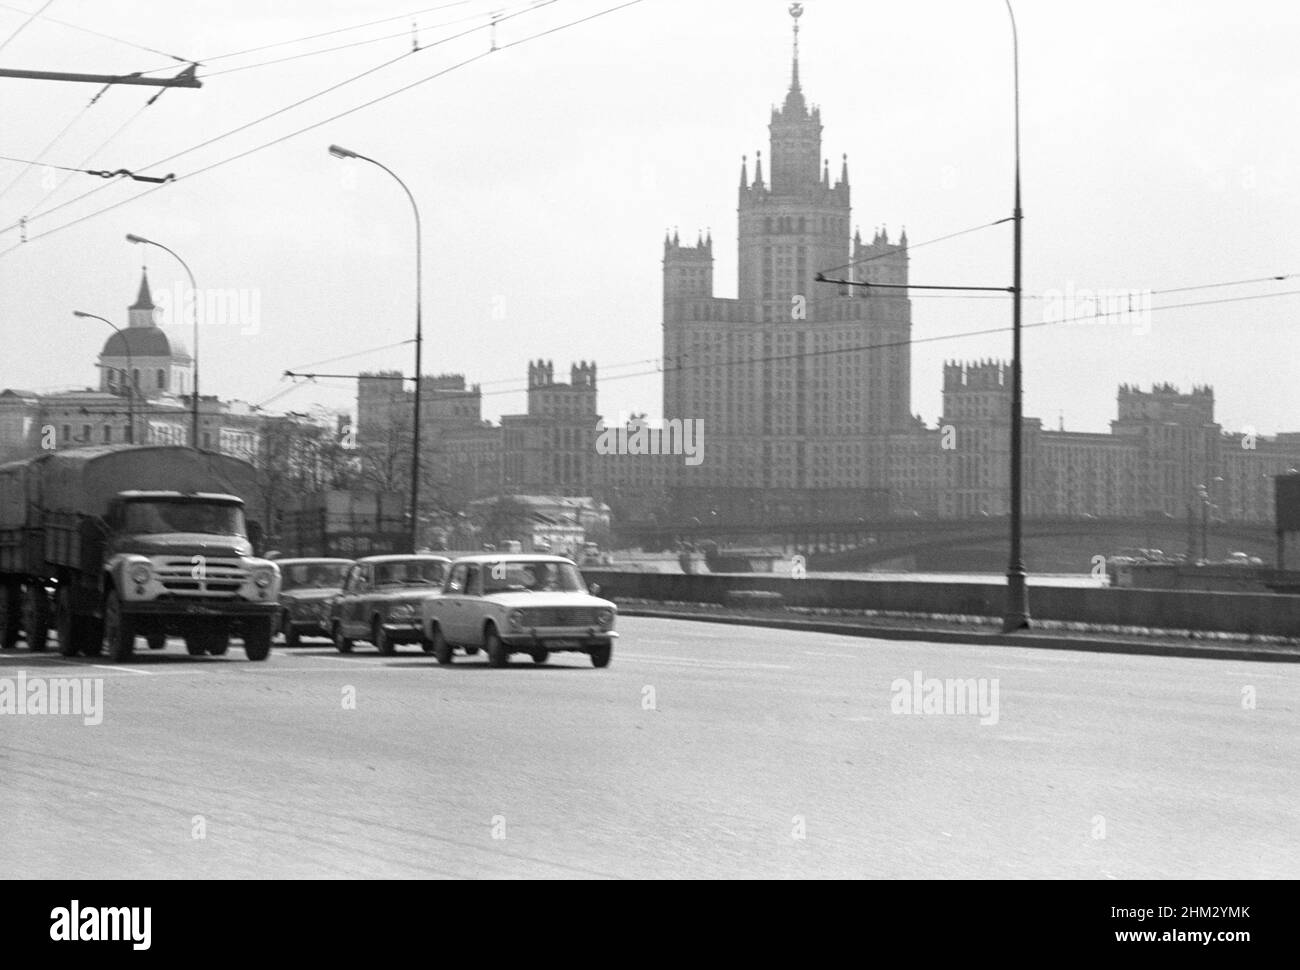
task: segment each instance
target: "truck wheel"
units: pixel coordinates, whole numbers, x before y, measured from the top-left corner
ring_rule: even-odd
[[[52,616],[49,598],[43,585],[39,582],[26,585],[23,591],[23,625],[29,650],[40,653],[46,649]]]
[[[376,620],[373,625],[371,640],[381,655],[390,656],[395,653],[395,645],[381,623]]]
[[[476,646],[468,646],[464,648],[465,656],[476,656],[480,652],[480,648]]]
[[[0,585],[0,649],[11,649],[16,647],[21,627],[20,600],[19,586],[15,584]]]
[[[593,667],[600,668],[608,667],[612,656],[612,645],[608,643],[599,646],[593,647],[589,651]]]
[[[244,632],[243,638],[245,655],[249,661],[266,661],[271,651],[273,632],[273,622],[270,618],[266,620],[249,623]]]
[[[120,598],[115,590],[110,590],[105,597],[103,611],[103,638],[108,650],[109,659],[115,663],[127,662],[134,652],[135,634],[134,624],[130,618],[124,615]]]
[[[337,651],[343,654],[350,654],[353,649],[353,641],[343,635],[341,624],[335,622],[333,630],[333,639]]]
[[[484,648],[487,654],[489,667],[505,667],[509,662],[510,654],[508,648],[501,640],[495,626],[489,625],[485,633],[485,639]]]
[[[147,636],[146,641],[149,650],[154,651],[165,649],[167,637],[165,633],[155,633]]]
[[[207,653],[212,656],[223,656],[228,652],[229,646],[229,639],[228,635],[216,635],[207,646]]]
[[[542,648],[531,650],[531,656],[534,664],[540,666],[546,664],[549,658],[549,650]]]
[[[446,640],[440,627],[436,625],[433,630],[432,650],[438,663],[442,665],[449,665],[453,663],[453,648]]]

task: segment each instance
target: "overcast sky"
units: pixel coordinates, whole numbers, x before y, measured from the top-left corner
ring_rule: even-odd
[[[203,330],[202,390],[260,404],[285,387],[282,371],[410,338],[413,329],[414,269],[412,216],[398,186],[376,167],[327,155],[332,141],[380,159],[409,183],[424,212],[426,372],[460,371],[485,387],[484,416],[522,411],[527,360],[546,356],[567,376],[570,361],[597,360],[602,412],[661,410],[661,388],[652,361],[661,354],[661,264],[664,229],[713,229],[718,296],[736,294],[736,190],[741,155],[766,149],[770,105],[783,99],[790,71],[790,21],[785,0],[646,0],[608,15],[495,53],[314,130],[162,188],[0,162],[0,229],[29,216],[25,246],[12,228],[0,240],[0,385],[44,390],[91,385],[107,327],[70,316],[78,308],[125,323],[145,255],[157,293],[184,279],[168,255],[125,243],[127,231],[156,238],[184,256],[203,287],[240,290],[259,319]],[[1276,1],[1017,0],[1022,56],[1026,293],[1102,289],[1163,290],[1297,273],[1300,6]],[[204,61],[202,89],[171,89],[141,112],[158,88],[115,86],[87,109],[98,86],[4,78],[0,154],[32,160],[71,123],[44,160],[73,167],[133,118],[85,167],[183,176],[434,74],[489,49],[488,30],[418,52],[273,118],[152,168],[144,168],[411,51],[411,19],[423,44],[485,23],[491,10],[526,10],[530,3],[466,2],[406,17],[421,1],[52,2],[43,13],[85,30],[37,18],[0,50],[0,67],[105,73],[181,69],[164,54]],[[806,0],[801,39],[803,90],[822,110],[826,156],[849,155],[856,225],[906,227],[913,245],[1010,215],[1012,200],[1011,41],[1002,0]],[[1072,430],[1106,430],[1120,382],[1214,385],[1219,419],[1228,429],[1299,430],[1296,295],[1152,313],[1148,326],[1078,323],[1032,329],[1025,336],[1026,412]],[[1012,229],[1005,224],[914,251],[913,283],[1008,285]],[[932,423],[939,415],[942,361],[1009,355],[1009,334],[919,343],[913,354],[913,409]],[[1006,300],[916,298],[913,336],[920,340],[1010,324]],[[498,26],[500,46],[616,5],[620,0],[560,0]],[[355,384],[333,379],[292,390],[271,408],[352,407]],[[1160,305],[1300,290],[1297,280],[1152,296]],[[405,346],[325,365],[325,372],[412,366]],[[0,43],[14,31],[44,0],[3,0]],[[390,22],[224,59],[219,56],[386,18]],[[399,33],[398,37],[274,64],[270,60]],[[93,189],[101,191],[43,217],[36,214]],[[1043,301],[1028,301],[1026,322],[1043,319]]]

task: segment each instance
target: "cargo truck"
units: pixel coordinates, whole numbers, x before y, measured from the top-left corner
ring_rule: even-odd
[[[0,646],[11,649],[24,630],[30,650],[43,650],[52,619],[60,652],[65,656],[108,654],[115,663],[131,659],[138,636],[160,650],[169,635],[183,637],[190,655],[224,655],[232,637],[241,637],[248,660],[264,660],[269,655],[280,585],[278,566],[253,554],[262,531],[258,519],[261,492],[255,468],[239,459],[185,447],[120,445],[59,451],[0,466]]]

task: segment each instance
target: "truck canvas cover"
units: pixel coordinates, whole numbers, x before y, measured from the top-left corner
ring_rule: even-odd
[[[242,460],[214,453],[173,446],[143,447],[119,445],[61,451],[38,459],[41,484],[41,503],[47,512],[72,512],[103,516],[111,499],[119,492],[138,490],[160,490],[187,493],[229,493],[244,500],[249,520],[265,522],[257,469]]]

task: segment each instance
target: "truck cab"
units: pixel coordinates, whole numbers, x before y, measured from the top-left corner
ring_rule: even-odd
[[[225,654],[230,634],[241,635],[250,659],[261,659],[268,650],[278,606],[280,574],[275,562],[255,557],[241,498],[230,494],[144,490],[120,492],[111,499],[103,524],[102,591],[104,638],[117,659],[130,654],[135,636],[145,636],[151,647],[162,647],[168,634],[184,636],[190,654]]]

